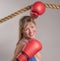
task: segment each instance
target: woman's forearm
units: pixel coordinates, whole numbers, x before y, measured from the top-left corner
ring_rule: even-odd
[[[41,61],[41,53],[39,51],[35,56],[35,57],[37,61]]]

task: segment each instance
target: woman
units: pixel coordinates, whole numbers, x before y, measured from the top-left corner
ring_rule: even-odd
[[[16,58],[18,54],[22,52],[23,47],[25,46],[27,42],[30,42],[28,40],[32,38],[35,38],[36,32],[36,24],[34,20],[35,19],[29,16],[25,16],[21,18],[19,24],[19,39],[17,43],[16,47],[12,61],[16,61]],[[40,61],[41,54],[38,52],[35,56],[28,60],[31,61]]]

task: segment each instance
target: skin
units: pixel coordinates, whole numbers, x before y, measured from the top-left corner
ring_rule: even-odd
[[[30,38],[35,38],[36,32],[36,25],[31,22],[27,23],[29,24],[26,23],[24,27],[23,33],[25,38],[32,39]]]
[[[36,28],[36,25],[33,23],[32,22],[29,22],[28,24],[27,23],[25,24],[23,33],[24,33],[24,36],[27,39],[35,38],[36,35],[36,30],[37,28]],[[35,56],[35,57],[37,61],[40,61],[41,60],[41,55],[39,51]],[[28,41],[28,40],[27,40]]]
[[[29,23],[25,23],[24,25],[24,29],[22,31],[24,38],[22,39],[28,39],[25,41],[27,41],[32,38],[35,38],[36,34],[36,25],[34,23],[30,22]],[[22,50],[25,45],[23,43],[19,43],[16,47],[14,54],[14,55],[11,61],[16,61],[16,58],[18,54],[22,52]],[[39,61],[41,60],[41,55],[39,51],[35,56],[36,60]]]

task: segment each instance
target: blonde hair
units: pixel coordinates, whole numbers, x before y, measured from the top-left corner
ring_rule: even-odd
[[[23,40],[24,35],[23,37],[23,32],[22,32],[25,28],[24,27],[25,23],[27,23],[31,22],[35,24],[36,25],[34,18],[29,16],[23,16],[19,21],[19,39],[16,45],[15,51],[14,52],[14,56],[12,60],[13,61],[15,61],[18,54],[22,51],[23,45],[21,44],[19,44],[21,40],[22,38]]]
[[[24,28],[25,23],[27,23],[31,22],[35,24],[36,25],[34,18],[30,16],[24,16],[20,19],[19,24],[19,39],[17,43],[17,46],[23,37],[23,32],[22,32]]]

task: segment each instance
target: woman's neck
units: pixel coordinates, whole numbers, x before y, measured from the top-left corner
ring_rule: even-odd
[[[23,37],[25,38],[23,39],[26,39],[28,41],[34,38]]]

